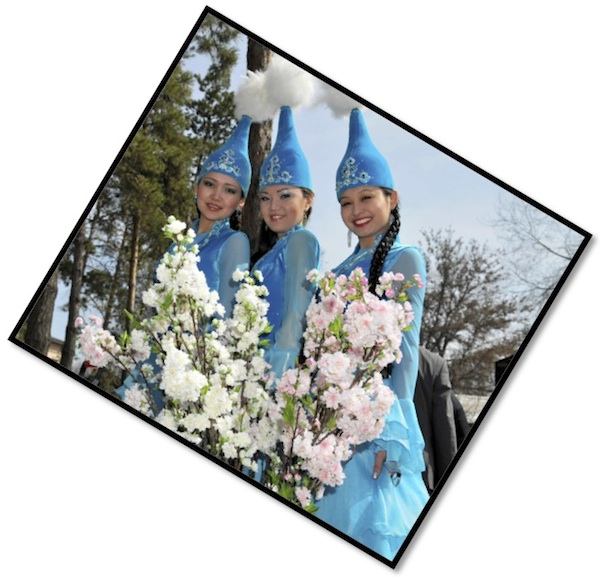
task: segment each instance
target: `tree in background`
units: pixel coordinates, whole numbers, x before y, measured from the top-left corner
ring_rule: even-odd
[[[58,269],[56,269],[49,279],[41,293],[35,305],[32,309],[24,324],[24,329],[23,342],[44,355],[47,355],[51,341],[51,330],[53,315],[55,301],[58,289]]]
[[[70,286],[69,317],[62,363],[65,367],[72,367],[76,334],[75,318],[88,308],[102,315],[105,327],[119,333],[128,327],[129,322],[123,311],[135,311],[142,291],[150,284],[156,263],[166,248],[161,229],[167,217],[172,214],[190,223],[196,212],[193,200],[193,181],[198,168],[205,156],[228,137],[235,124],[233,94],[229,89],[232,69],[237,59],[237,49],[234,44],[238,32],[211,15],[204,23],[183,59],[175,69],[131,142],[61,263],[61,278]],[[207,55],[211,61],[205,76],[186,68],[187,61],[198,54]]]
[[[232,72],[238,60],[238,50],[236,43],[239,32],[214,16],[208,14],[186,53],[190,59],[197,55],[209,58],[209,65],[204,75],[199,72],[192,73],[196,83],[197,92],[191,103],[190,120],[191,137],[197,150],[194,162],[197,174],[206,158],[230,136],[236,124],[234,113],[235,108],[234,93],[230,89]]]
[[[532,310],[536,314],[547,302],[583,240],[580,234],[534,206],[516,197],[503,196],[498,204],[497,217],[492,223],[497,229],[499,236],[505,241],[507,249],[506,263],[517,282],[514,289],[516,294],[529,302]]]
[[[242,228],[249,238],[252,255],[255,251],[259,238],[262,219],[260,213],[258,194],[258,184],[260,167],[270,151],[272,142],[272,119],[252,124],[249,138],[249,155],[252,168],[252,175],[250,188],[244,205],[242,217]],[[254,72],[266,70],[272,57],[272,51],[249,37],[247,51],[247,69]]]
[[[461,238],[456,238],[452,229],[422,231],[423,239],[420,245],[424,252],[428,275],[421,334],[421,344],[447,359],[450,367],[451,381],[457,391],[473,393],[489,393],[494,387],[495,362],[514,353],[524,336],[524,315],[526,311],[518,300],[510,296],[509,291],[514,282],[501,265],[499,253],[488,249],[486,245],[473,240],[467,242]]]

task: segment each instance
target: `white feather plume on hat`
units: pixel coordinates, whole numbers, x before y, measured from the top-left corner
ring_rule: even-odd
[[[318,103],[322,103],[328,107],[336,118],[341,118],[348,117],[353,108],[364,108],[361,104],[332,86],[324,82],[319,82],[318,88],[319,96],[317,100]]]
[[[248,71],[246,75],[235,94],[235,113],[237,118],[241,118],[244,114],[250,116],[254,122],[262,122],[275,117],[282,106],[288,106],[293,109],[297,109],[303,106],[317,106],[322,104],[328,107],[336,118],[348,117],[353,108],[363,108],[360,104],[337,89],[319,79],[280,55],[274,54],[267,68],[262,71]]]
[[[315,93],[315,77],[290,61],[278,55],[273,55],[271,62],[265,72],[265,86],[267,97],[271,103],[279,109],[282,106],[288,106],[293,109],[297,109],[310,103]]]
[[[265,71],[249,71],[237,90],[234,98],[235,102],[235,113],[238,118],[245,114],[249,116],[256,122],[261,122],[274,117],[282,106],[288,106],[295,109],[310,103],[315,93],[315,77],[283,57],[275,54]]]
[[[277,113],[278,107],[270,105],[266,92],[265,83],[265,71],[248,71],[244,79],[237,90],[234,97],[235,105],[235,116],[240,119],[244,114],[250,116],[254,122],[262,122],[271,118]]]

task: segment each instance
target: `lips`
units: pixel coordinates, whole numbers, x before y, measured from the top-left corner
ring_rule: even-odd
[[[217,212],[221,210],[221,207],[213,204],[207,204],[207,208],[211,211],[213,212]]]
[[[360,218],[353,221],[353,225],[358,228],[363,227],[369,223],[370,223],[371,219],[370,217],[363,217],[365,218]]]

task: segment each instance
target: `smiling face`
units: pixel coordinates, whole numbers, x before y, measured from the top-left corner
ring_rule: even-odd
[[[307,211],[310,207],[312,203],[312,196],[306,195],[302,189],[294,186],[278,185],[264,187],[259,193],[260,209],[261,214],[268,228],[280,237],[295,226],[303,223]]]
[[[234,179],[221,173],[210,172],[202,177],[197,187],[197,206],[200,213],[200,221],[198,232],[203,233],[209,231],[215,221],[222,220],[231,217],[236,209],[243,204],[242,190],[238,182]]]
[[[361,186],[345,191],[340,198],[341,216],[345,224],[359,239],[360,246],[364,248],[373,246],[376,236],[386,231],[389,226],[390,212],[398,204],[398,196],[396,191],[392,191],[389,195],[381,188],[368,186]]]

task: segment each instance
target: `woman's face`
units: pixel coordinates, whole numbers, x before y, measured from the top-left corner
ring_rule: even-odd
[[[381,188],[369,186],[360,186],[345,191],[340,198],[341,216],[345,224],[359,239],[360,247],[372,247],[377,235],[386,231],[389,226],[389,222],[391,210],[397,205],[398,199],[397,191],[393,191],[389,196]]]
[[[221,173],[213,172],[209,172],[202,177],[197,187],[197,206],[201,216],[200,221],[199,231],[204,232],[209,231],[215,221],[222,220],[231,217],[236,209],[243,204],[242,190],[238,182],[234,179]]]
[[[264,187],[259,193],[260,209],[261,214],[268,228],[280,237],[295,226],[302,223],[304,219],[306,211],[310,208],[312,201],[312,197],[306,196],[302,189],[294,186],[278,185]]]

